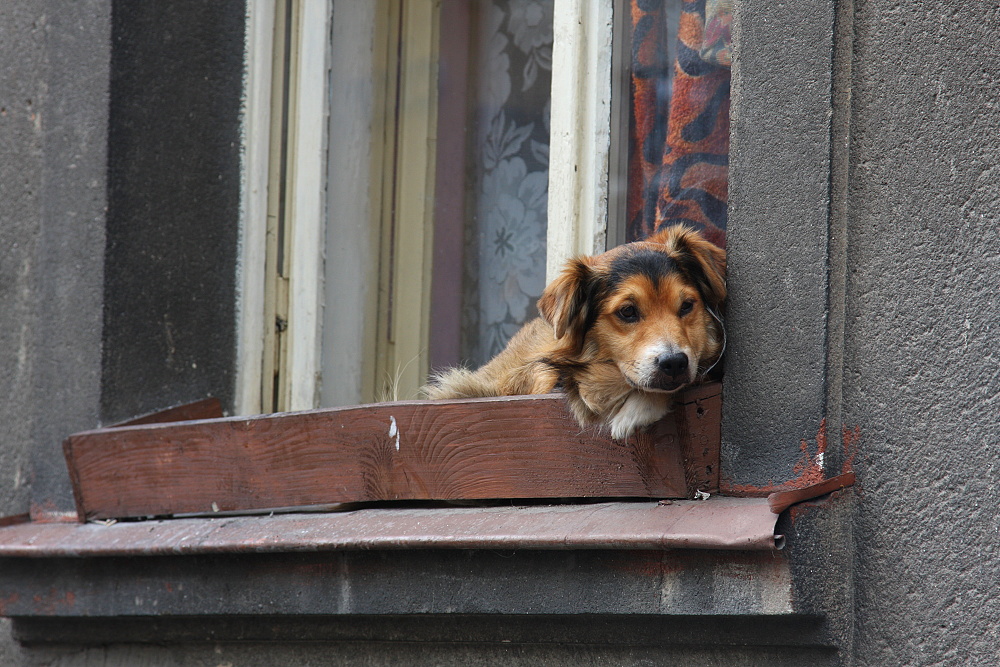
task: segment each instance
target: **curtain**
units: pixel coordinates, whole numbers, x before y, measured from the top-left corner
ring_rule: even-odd
[[[664,225],[684,222],[701,230],[714,242],[724,247],[727,217],[732,0],[699,0],[691,3],[674,0],[631,0],[632,40],[631,120],[629,142],[628,240],[642,239]]]

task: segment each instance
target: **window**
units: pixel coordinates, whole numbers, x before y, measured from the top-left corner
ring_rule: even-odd
[[[788,561],[782,558],[777,558],[770,554],[766,554],[766,558],[754,561],[755,567],[759,565],[762,569],[748,570],[748,560],[739,556],[726,560],[720,557],[712,562],[722,563],[721,575],[729,582],[735,582],[737,588],[724,588],[715,586],[716,580],[712,572],[704,567],[704,563],[708,561],[705,554],[695,554],[689,558],[683,560],[684,567],[701,568],[692,570],[686,569],[682,572],[683,578],[675,578],[676,564],[658,556],[652,562],[640,550],[631,558],[621,557],[607,558],[607,554],[598,553],[593,558],[575,553],[565,556],[557,554],[551,558],[557,565],[549,568],[536,567],[538,562],[545,563],[551,561],[543,560],[551,557],[548,553],[531,557],[538,559],[533,563],[526,559],[522,553],[515,562],[513,557],[508,559],[508,554],[497,555],[492,553],[480,554],[474,557],[487,562],[487,572],[500,572],[492,581],[502,582],[506,579],[517,579],[507,574],[511,572],[536,571],[540,574],[531,579],[524,589],[515,591],[511,598],[514,602],[497,605],[494,609],[522,611],[531,610],[535,613],[539,613],[539,607],[534,605],[534,597],[522,595],[522,590],[526,590],[530,593],[542,591],[557,603],[543,608],[545,612],[550,612],[554,614],[572,612],[585,609],[590,613],[594,613],[594,598],[589,596],[590,591],[609,591],[608,596],[612,601],[626,599],[631,601],[643,596],[643,605],[630,604],[627,608],[616,606],[602,606],[599,610],[609,613],[621,613],[634,614],[638,612],[651,615],[671,612],[692,617],[697,614],[705,614],[706,607],[720,614],[762,614],[762,609],[767,613],[777,616],[777,621],[783,623],[789,618],[788,614],[791,609],[791,571],[786,569]],[[137,559],[132,566],[135,571],[132,576],[122,577],[120,568],[129,564],[123,559],[118,561],[107,558],[107,552],[103,552],[105,559],[98,563],[88,563],[78,568],[74,559],[62,559],[62,566],[70,569],[65,576],[76,583],[75,588],[59,589],[61,599],[63,591],[69,591],[73,595],[66,594],[65,599],[71,601],[76,597],[79,606],[54,604],[51,596],[33,597],[36,592],[48,590],[48,582],[52,575],[42,571],[42,567],[47,568],[50,564],[44,563],[41,567],[28,564],[10,568],[10,573],[6,579],[16,582],[20,579],[29,583],[19,583],[24,594],[15,599],[7,595],[3,596],[12,604],[16,603],[22,606],[16,608],[10,605],[7,609],[8,613],[25,614],[37,613],[40,608],[44,614],[56,614],[55,619],[58,623],[60,614],[88,614],[99,618],[98,622],[104,625],[106,620],[99,617],[122,613],[132,613],[145,616],[158,611],[164,614],[175,614],[179,617],[190,617],[202,614],[222,612],[249,615],[263,613],[257,603],[261,598],[247,600],[243,597],[230,595],[233,590],[237,590],[239,580],[247,580],[249,572],[251,580],[264,582],[267,586],[263,595],[271,595],[274,600],[296,600],[294,595],[273,595],[274,591],[280,592],[291,590],[310,590],[310,585],[316,583],[332,586],[344,580],[331,575],[330,563],[332,559],[324,557],[311,557],[304,561],[291,558],[276,558],[269,560],[268,555],[255,560],[256,556],[235,558],[227,560],[217,558],[213,556],[203,559],[191,559],[180,565],[178,559],[156,561],[150,571],[150,564]],[[361,568],[348,567],[355,555],[351,553],[336,561],[343,564],[336,572],[344,572],[356,577],[361,581],[370,586],[372,582],[389,582],[393,584],[377,589],[378,599],[388,601],[385,606],[375,608],[379,613],[426,613],[430,611],[452,612],[456,611],[474,613],[482,613],[483,605],[480,598],[481,591],[495,588],[491,586],[484,587],[467,585],[471,578],[456,578],[448,571],[456,561],[451,559],[442,567],[435,570],[433,563],[438,554],[432,554],[426,557],[422,553],[411,552],[403,555],[413,565],[407,569],[399,566],[400,559],[395,555],[391,559],[385,558],[378,566],[378,570],[366,569],[361,575]],[[437,606],[431,608],[419,607],[414,604],[406,605],[409,601],[421,599],[420,595],[408,596],[399,594],[400,588],[395,585],[401,581],[410,583],[414,586],[432,586],[441,581],[457,582],[457,586],[465,591],[466,597],[463,605],[457,606],[453,604],[453,600],[445,598],[445,603],[438,599]],[[354,606],[338,606],[343,598],[338,595],[335,588],[330,588],[332,594],[326,595],[326,589],[321,589],[321,595],[304,596],[300,599],[321,600],[324,606],[295,606],[291,605],[282,607],[274,606],[268,609],[273,612],[294,614],[343,613],[372,613],[372,607]],[[289,66],[289,72],[300,78],[298,84],[281,93],[291,101],[296,99],[297,95],[308,95],[313,88],[312,83],[307,74],[319,72],[320,92],[319,96],[321,100],[326,98],[326,90],[324,80],[326,68],[325,59],[320,66],[316,67],[317,61],[303,57],[296,60],[300,64],[295,67]],[[587,243],[594,244],[601,233],[608,233],[609,238],[615,225],[611,225],[603,232],[596,232],[598,225],[593,224],[596,217],[589,219],[593,229],[581,230],[581,226],[571,226],[566,229],[568,240],[555,242],[550,234],[546,250],[549,260],[556,256],[556,249],[560,252],[566,248],[586,247]],[[316,15],[301,14],[296,18],[295,10],[303,8],[292,7],[287,13],[284,9],[274,15],[271,25],[278,23],[280,17],[292,17],[290,24],[298,25],[300,30],[320,26],[319,33],[325,37],[327,31],[332,24],[335,35],[337,31],[338,10],[347,8],[347,2],[333,7],[332,19],[321,12]],[[325,156],[327,151],[326,144],[322,142],[310,144],[304,137],[317,135],[300,131],[308,115],[303,113],[299,115],[298,128],[280,136],[288,137],[287,141],[295,144],[291,146],[303,159],[294,163],[294,169],[305,168],[307,158],[315,164],[317,160],[316,155]],[[580,211],[589,206],[599,210],[599,197],[592,196],[595,191],[600,191],[599,187],[592,187],[586,196],[579,194],[585,190],[561,187],[550,189],[549,200],[570,201],[565,210]],[[788,596],[780,599],[789,601],[789,604],[777,609],[773,607],[765,608],[753,605],[754,598],[742,595],[749,589],[763,585],[771,587],[775,582]],[[175,589],[170,581],[182,569],[187,577],[186,581],[220,581],[219,590],[209,595],[195,596],[174,594]],[[260,531],[280,523],[290,528],[289,534],[297,534],[298,526],[290,527],[291,519],[279,518],[280,522],[271,517],[255,520],[246,520],[243,525],[255,530]],[[573,174],[588,173],[597,173],[598,169],[588,172],[586,163],[581,160],[557,160],[553,157],[550,168],[555,169],[558,162],[560,167],[570,166],[563,175],[573,179]],[[563,113],[568,108],[580,109],[578,105],[565,102],[571,97],[566,95],[553,100],[552,119],[552,127],[565,122],[566,116],[560,116],[556,102],[561,102]],[[365,173],[380,167],[385,163],[384,155],[372,152],[364,163],[354,165],[361,171]],[[319,246],[315,243],[310,244],[302,241],[302,236],[300,232],[296,237],[296,242],[289,243],[289,247],[296,252],[314,250],[319,257]],[[628,573],[629,579],[639,582],[635,589],[640,592],[636,597],[630,594],[622,596],[622,572]],[[152,532],[145,526],[122,524],[116,528],[112,527],[106,528],[116,530],[120,529],[128,531],[133,535],[140,532],[146,537],[151,539]],[[296,573],[314,578],[283,579],[276,584],[276,573],[281,572],[281,568],[293,569],[290,565],[294,567]],[[291,273],[287,287],[289,302],[305,303],[296,292],[294,280],[296,273]],[[550,148],[550,154],[555,155],[559,150],[564,155],[573,155],[573,144],[553,142]],[[586,591],[589,595],[573,598],[568,604],[561,598],[562,590]],[[581,112],[577,120],[579,125],[593,128],[601,123]],[[156,547],[165,550],[157,553],[167,553],[167,550],[176,550],[178,542],[172,542],[168,539],[160,539]],[[68,542],[61,552],[52,551],[49,555],[66,555],[73,554],[78,556],[80,552],[74,552],[75,544]],[[159,586],[160,580],[156,581],[157,585],[150,586],[149,571],[164,573],[161,580],[171,584]],[[113,585],[104,585],[105,582],[137,582],[135,588],[118,589]],[[693,580],[697,585],[704,584],[715,591],[716,597],[712,596],[712,590],[696,591],[689,588]],[[96,582],[92,579],[88,579],[88,573],[95,573],[97,567],[102,568],[99,573],[107,579]],[[795,571],[818,571],[810,566],[810,561],[796,565]],[[32,527],[44,530],[62,531],[68,527],[51,525]],[[680,590],[683,594],[670,599],[664,597],[664,590]],[[571,584],[552,593],[551,584],[567,581]],[[34,548],[35,542],[27,541],[13,546],[17,549]],[[514,566],[503,570],[494,566],[507,560],[514,561]],[[235,540],[228,546],[235,549],[242,549],[247,544],[243,541]],[[317,206],[315,199],[306,202],[312,211],[323,210],[323,205]],[[325,116],[322,112],[320,117],[321,134],[328,131]],[[380,24],[376,20],[383,20],[376,12],[372,12],[373,32]],[[554,68],[560,57],[568,57],[565,51],[561,55],[557,48],[553,54]],[[585,159],[587,155],[599,155],[598,151],[589,151],[581,150],[577,152]],[[823,623],[816,614],[812,613],[807,620],[815,624]],[[567,579],[564,573],[582,574],[582,579]],[[777,569],[782,577],[759,576],[759,573],[774,573]],[[446,576],[439,577],[427,576],[427,572],[445,572]],[[593,142],[593,135],[581,130],[575,137],[587,136]],[[285,548],[290,550],[301,547],[301,543],[293,544],[286,543]],[[841,571],[835,570],[829,581],[837,581]],[[302,211],[302,205],[291,218],[298,221]],[[694,606],[684,606],[681,602],[695,600],[698,604]],[[147,596],[150,590],[155,590],[158,596],[151,600]],[[375,234],[371,226],[366,226],[362,233]],[[295,188],[289,188],[292,194],[287,198],[294,201],[297,184]],[[813,596],[796,596],[797,601],[813,599]],[[589,176],[579,176],[580,182],[592,182]],[[98,554],[103,545],[99,544],[89,553]],[[827,548],[812,550],[822,554],[831,553]],[[400,15],[397,25],[402,26],[408,22]],[[136,601],[135,606],[130,605],[133,599],[138,600],[141,596],[144,601],[143,605]],[[23,574],[34,569],[31,579],[24,578]],[[359,563],[362,557],[370,559],[370,553],[357,555]],[[316,308],[313,320],[318,322],[320,310]],[[802,633],[798,632],[796,641],[800,647]],[[214,576],[220,572],[229,578],[220,579]],[[751,634],[761,636],[774,636],[756,631]],[[612,188],[607,185],[606,196],[612,195]],[[316,382],[303,383],[307,390],[310,384],[315,388]],[[595,578],[595,573],[604,573],[604,579]],[[255,31],[253,35],[268,34],[268,31]],[[559,13],[554,11],[553,21],[559,20]],[[21,555],[27,554],[35,556],[37,552],[33,554],[27,551],[19,551]],[[416,14],[413,20],[418,23],[423,20]],[[320,534],[328,527],[322,524],[319,529]],[[193,623],[201,624],[204,619],[196,618]],[[765,596],[761,595],[761,599],[775,599],[774,596]],[[706,600],[711,600],[713,607],[702,603]],[[317,327],[314,331],[326,333],[324,329]],[[735,599],[737,607],[727,605]],[[582,93],[576,92],[576,97],[587,97]],[[827,150],[829,145],[820,145],[820,149]],[[787,405],[780,405],[781,410],[787,411]],[[370,205],[368,198],[363,198],[366,206]],[[312,284],[322,284],[321,281],[311,280]],[[294,30],[280,33],[283,34],[294,34]],[[612,523],[617,522],[618,516],[611,518]],[[204,550],[210,551],[213,546],[207,545]],[[496,586],[496,590],[505,590],[503,586]],[[609,144],[615,139],[612,135],[608,139]],[[774,294],[779,301],[783,294]],[[803,525],[800,521],[796,530],[800,530]],[[319,339],[319,333],[314,333],[312,337]],[[384,574],[393,575],[393,578],[380,576]],[[172,602],[175,606],[168,607],[166,602]],[[579,85],[572,90],[584,90]],[[828,133],[828,128],[821,127],[824,133]],[[389,105],[382,105],[378,108],[390,108]],[[595,157],[590,163],[600,162]],[[327,201],[326,207],[335,208]],[[764,452],[762,458],[766,458],[769,452]],[[330,192],[321,188],[317,192]],[[814,362],[817,356],[813,355],[810,359]],[[70,526],[67,532],[78,527]],[[276,50],[276,60],[281,59]],[[398,601],[402,601],[400,605],[392,606]],[[296,127],[296,124],[289,123],[289,127]],[[378,236],[378,243],[381,243],[382,236]],[[371,35],[378,35],[383,33],[372,32]],[[373,50],[371,58],[376,60]],[[823,310],[814,311],[821,315]],[[579,118],[591,119],[585,122]],[[813,200],[819,201],[822,197],[817,197]],[[808,545],[808,539],[801,542]],[[209,603],[216,605],[209,609]],[[389,53],[387,49],[379,53]],[[252,69],[251,78],[256,73]],[[311,375],[315,379],[315,369]],[[776,459],[772,455],[768,461]],[[344,159],[341,164],[350,162]],[[422,589],[418,592],[423,593],[427,589]],[[578,69],[569,71],[579,73]],[[823,292],[819,289],[818,293],[822,296]],[[157,608],[159,602],[165,603]],[[254,3],[250,3],[254,7],[259,7]],[[341,22],[341,27],[348,24]],[[128,604],[121,604],[124,599]],[[615,153],[609,149],[611,156]],[[252,96],[251,102],[257,98]],[[754,340],[747,344],[755,344]],[[362,590],[360,586],[354,590]],[[725,605],[719,601],[724,599]],[[583,51],[582,46],[577,52]],[[556,223],[551,217],[550,222]],[[824,113],[827,107],[822,107]],[[280,128],[282,123],[276,123]],[[317,196],[315,191],[311,196]],[[746,604],[748,599],[752,604]],[[816,317],[817,322],[822,318]],[[305,282],[309,282],[307,275]],[[236,420],[229,423],[238,423]],[[848,580],[842,577],[841,581]],[[806,612],[813,611],[807,608]],[[821,389],[823,385],[817,384]],[[377,233],[382,233],[380,228]],[[261,573],[258,578],[256,573]],[[331,100],[331,104],[337,100]],[[293,391],[288,395],[294,395]],[[248,569],[252,565],[254,569]],[[388,595],[383,591],[389,591]],[[550,230],[554,229],[552,224]],[[440,113],[438,117],[440,123]],[[33,609],[31,605],[36,605]],[[311,151],[315,148],[316,152]]]
[[[333,2],[328,16],[312,5],[288,1],[276,7],[274,29],[267,290],[260,408],[243,412],[296,409],[414,397],[431,368],[464,363],[478,365],[500,350],[519,325],[531,317],[549,271],[570,254],[604,250],[607,217],[598,200],[607,197],[608,120],[593,113],[610,98],[610,54],[600,53],[599,41],[578,26],[580,16],[598,11],[600,28],[610,33],[611,2],[572,4],[543,0]],[[568,77],[559,100],[550,99],[554,31],[560,22],[576,31],[562,56]],[[573,156],[562,175],[548,173],[552,124],[565,127],[563,144],[553,149]],[[592,71],[580,67],[581,57],[601,56],[605,72],[595,93]],[[555,225],[546,225],[552,206],[561,211]]]
[[[522,323],[535,315],[535,299],[566,258],[641,238],[666,221],[694,223],[724,245],[728,177],[730,3],[539,0],[427,0],[309,3],[285,0],[274,11],[267,270],[264,293],[264,351],[248,350],[263,357],[258,404],[249,391],[240,412],[300,409],[414,397],[432,369],[463,363],[477,366],[496,354]]]

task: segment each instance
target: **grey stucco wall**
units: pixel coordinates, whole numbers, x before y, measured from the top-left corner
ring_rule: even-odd
[[[832,81],[834,4],[831,0],[810,0],[796,4],[795,21],[788,21],[788,7],[773,3],[739,3],[734,28],[734,56],[730,172],[730,224],[727,232],[729,300],[727,306],[729,341],[727,348],[723,423],[722,484],[730,489],[763,494],[782,481],[792,479],[801,460],[800,444],[804,439],[814,444],[825,417],[830,186]]]
[[[241,132],[243,96],[246,4],[244,0],[173,0],[166,2],[113,2],[110,71],[107,240],[105,265],[101,417],[106,424],[212,396],[218,397],[227,411],[232,409],[235,356],[236,264],[239,233]]]
[[[844,420],[861,428],[863,440],[858,468],[862,482],[856,526],[857,655],[867,664],[995,665],[1000,654],[1000,591],[995,574],[1000,565],[998,458],[1000,446],[1000,384],[998,350],[1000,307],[1000,8],[996,3],[917,2],[896,4],[856,1],[848,249],[848,300],[845,333]]]
[[[1,96],[3,204],[0,223],[0,303],[3,310],[0,343],[6,398],[0,406],[0,464],[0,500],[3,514],[27,511],[26,480],[30,480],[33,512],[73,508],[60,445],[64,435],[96,424],[99,397],[104,240],[109,2],[98,0],[68,4],[48,2],[5,3],[0,9],[0,47],[3,57]],[[29,458],[33,469],[24,468]]]
[[[0,356],[0,516],[53,511],[73,507],[60,446],[65,434],[95,424],[99,406],[101,294],[103,276],[108,28],[109,3],[103,0],[88,0],[72,4],[27,0],[0,6],[0,162]],[[19,664],[24,656],[9,637],[10,622],[0,621],[0,664]]]
[[[28,512],[30,465],[29,445],[31,424],[21,416],[30,413],[34,340],[31,334],[35,315],[33,269],[40,223],[41,157],[41,133],[35,123],[36,106],[41,102],[44,29],[38,22],[41,14],[35,2],[0,7],[0,61],[14,65],[0,68],[0,180],[4,205],[0,207],[0,322],[0,368],[3,376],[0,422],[6,426],[0,431],[0,515]]]
[[[860,480],[853,522],[853,582],[845,598],[853,627],[839,630],[854,664],[993,665],[1000,650],[1000,594],[993,573],[1000,564],[995,460],[1000,443],[1000,381],[997,358],[1000,281],[1000,40],[1000,10],[996,3],[921,2],[891,3],[812,2],[798,6],[793,21],[782,7],[738,2],[731,185],[730,264],[732,356],[727,363],[723,464],[733,486],[762,490],[793,475],[804,459],[799,441],[815,456],[819,425],[826,425],[828,475],[853,459]],[[842,428],[860,435],[858,454],[843,448]],[[850,545],[823,544],[833,564]],[[807,574],[823,589],[824,567]]]

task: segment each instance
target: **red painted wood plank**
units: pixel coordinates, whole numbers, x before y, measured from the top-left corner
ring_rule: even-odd
[[[133,517],[235,511],[362,501],[583,497],[687,497],[697,489],[713,491],[717,484],[719,389],[717,385],[692,389],[673,413],[647,432],[622,443],[590,430],[581,430],[568,413],[560,396],[534,396],[434,402],[414,401],[252,417],[219,419],[101,429],[70,436],[64,445],[81,519]]]

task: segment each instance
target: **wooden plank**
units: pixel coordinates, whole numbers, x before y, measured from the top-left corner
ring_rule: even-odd
[[[176,406],[138,417],[113,425],[113,427],[135,426],[149,424],[221,418],[223,414],[220,400],[214,397]]]
[[[647,432],[622,443],[589,429],[582,431],[569,414],[561,396],[529,396],[453,401],[412,401],[272,415],[102,429],[73,435],[64,444],[80,518],[119,518],[197,513],[258,511],[263,509],[362,501],[593,497],[681,498],[717,487],[719,388],[715,385],[684,394],[676,411]],[[685,459],[697,466],[699,470],[685,470]],[[714,486],[706,466],[714,465]],[[714,428],[714,459],[710,443]]]
[[[672,416],[668,416],[663,422],[671,422],[676,425],[678,441],[681,445],[686,486],[689,496],[700,490],[709,493],[717,493],[719,489],[719,470],[721,431],[721,383],[710,383],[690,389],[681,396]],[[660,424],[656,424],[652,430],[655,439]]]

